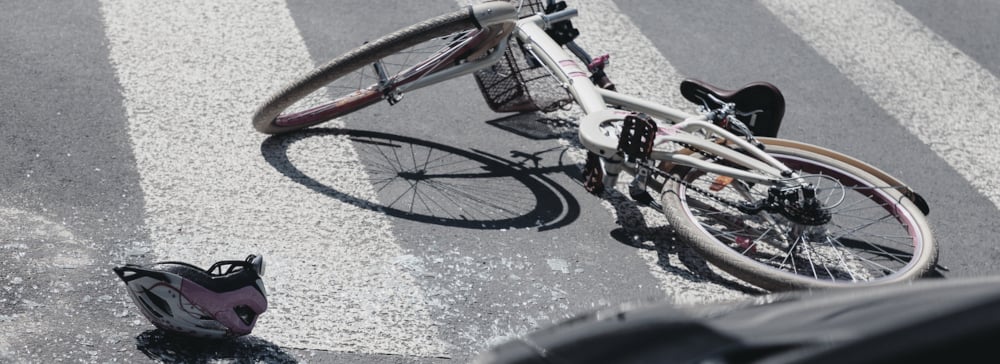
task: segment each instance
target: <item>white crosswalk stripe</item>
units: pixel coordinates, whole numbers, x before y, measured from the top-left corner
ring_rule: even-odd
[[[983,194],[1000,208],[1000,169],[983,167],[1000,165],[1000,155],[991,151],[1000,133],[1000,126],[993,120],[1000,112],[1000,80],[963,52],[925,26],[900,6],[890,1],[838,1],[762,0],[764,4],[789,27],[831,62],[885,110],[944,159]],[[890,154],[907,151],[885,151]]]
[[[101,2],[114,65],[122,88],[145,199],[148,226],[157,258],[186,261],[206,266],[216,259],[236,259],[253,252],[262,252],[270,262],[268,280],[272,307],[261,319],[257,333],[284,347],[428,356],[445,355],[435,323],[430,320],[420,288],[394,263],[402,253],[392,235],[387,217],[327,198],[317,198],[317,193],[281,175],[260,156],[263,137],[248,125],[253,106],[280,85],[314,66],[284,2],[231,0],[209,2],[106,0]],[[331,165],[311,169],[342,174],[317,178],[346,181],[367,180],[348,141],[332,137],[321,140],[327,153],[336,145],[340,150]],[[374,196],[369,186],[359,186],[361,196]],[[306,149],[288,155],[309,154]]]

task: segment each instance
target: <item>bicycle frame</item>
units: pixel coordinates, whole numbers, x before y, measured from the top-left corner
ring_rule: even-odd
[[[736,177],[757,183],[773,185],[788,181],[802,182],[791,170],[771,156],[738,136],[710,123],[705,115],[694,115],[675,108],[602,88],[596,86],[567,51],[553,40],[543,29],[545,25],[574,17],[577,9],[569,8],[549,15],[538,14],[519,20],[513,36],[518,38],[530,52],[544,64],[550,72],[570,93],[586,114],[579,122],[579,139],[588,150],[601,156],[606,173],[604,185],[613,186],[623,165],[621,157],[617,152],[618,138],[606,135],[600,126],[609,122],[621,121],[629,113],[607,107],[611,104],[629,110],[648,114],[673,125],[659,128],[653,145],[661,145],[671,142],[685,144],[720,157],[729,162],[765,173],[753,173],[696,158],[683,153],[654,149],[649,156],[651,160],[687,166],[709,172]],[[925,214],[930,210],[925,200],[906,184],[878,168],[838,152],[812,145],[776,138],[758,138],[772,144],[788,146],[809,150],[851,165],[880,178],[919,206]],[[708,139],[713,134],[728,143],[736,143],[747,155]]]
[[[607,107],[611,105],[647,114],[672,124],[666,127],[659,125],[654,144],[679,143],[716,156],[749,170],[740,169],[673,151],[654,149],[648,159],[687,166],[760,184],[773,185],[797,179],[790,169],[743,138],[711,123],[705,115],[695,115],[667,106],[598,87],[590,80],[588,72],[581,67],[577,60],[543,30],[548,25],[577,16],[577,10],[570,8],[550,14],[538,14],[517,20],[511,35],[521,41],[525,50],[540,61],[544,66],[570,94],[586,115],[579,122],[579,139],[588,150],[601,156],[606,173],[605,185],[613,186],[622,168],[634,169],[638,166],[623,165],[623,161],[617,150],[618,138],[606,134],[602,127],[609,123],[623,120],[629,112]],[[507,49],[509,42],[501,42],[482,59],[461,64],[431,73],[398,88],[400,92],[415,90],[489,67],[497,62]],[[499,19],[485,10],[478,21],[494,25],[514,21],[514,19]],[[727,142],[737,145],[742,152],[725,145]],[[718,137],[714,141],[709,136]],[[717,140],[725,140],[721,145]]]

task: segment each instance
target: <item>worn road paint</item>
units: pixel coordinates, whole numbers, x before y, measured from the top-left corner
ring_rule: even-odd
[[[436,323],[429,319],[424,294],[414,280],[394,263],[404,252],[395,242],[386,216],[325,197],[290,179],[265,161],[261,147],[264,136],[253,131],[249,118],[257,104],[283,84],[315,66],[283,1],[149,1],[103,0],[102,7],[111,56],[123,93],[147,211],[147,217],[155,258],[187,261],[204,266],[221,259],[239,259],[250,253],[263,253],[269,264],[266,280],[271,305],[253,334],[284,347],[426,356],[447,355],[445,346],[440,342]],[[336,147],[335,164],[310,168],[336,174],[325,179],[345,181],[362,196],[374,197],[370,185],[353,183],[367,179],[348,140],[331,136],[322,142],[325,153]],[[309,150],[298,150],[288,155],[309,155]]]
[[[1000,169],[982,167],[1000,165],[1000,154],[992,151],[1000,134],[1000,126],[992,120],[1000,113],[1000,80],[966,54],[935,33],[900,6],[890,1],[762,0],[763,4],[791,29],[818,51],[887,112],[933,150],[998,207],[1000,203]]]

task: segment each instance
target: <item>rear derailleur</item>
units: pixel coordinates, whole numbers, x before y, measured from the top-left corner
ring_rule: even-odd
[[[827,224],[832,218],[830,211],[816,197],[815,187],[809,184],[804,184],[799,186],[789,187],[776,185],[769,188],[767,197],[755,202],[742,202],[736,206],[741,212],[749,214],[758,214],[761,210],[780,214],[791,221],[799,224],[815,226]]]

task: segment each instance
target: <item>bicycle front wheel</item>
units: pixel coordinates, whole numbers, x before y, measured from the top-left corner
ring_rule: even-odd
[[[838,160],[806,150],[769,144],[767,152],[816,186],[817,196],[831,214],[830,221],[819,225],[796,222],[781,214],[764,211],[751,214],[734,207],[734,202],[759,201],[767,197],[769,188],[687,167],[677,167],[670,171],[671,178],[664,187],[662,203],[666,217],[682,240],[688,243],[710,263],[744,281],[772,291],[888,284],[913,280],[928,272],[936,263],[937,251],[928,222],[917,206],[887,183],[860,169]]]
[[[503,34],[492,32],[489,27],[480,29],[473,8],[466,8],[407,27],[365,44],[332,60],[283,88],[260,106],[253,117],[253,125],[257,131],[269,134],[278,134],[306,128],[350,113],[389,98],[392,103],[399,97],[395,90],[428,75],[459,63],[475,53],[499,43]]]

